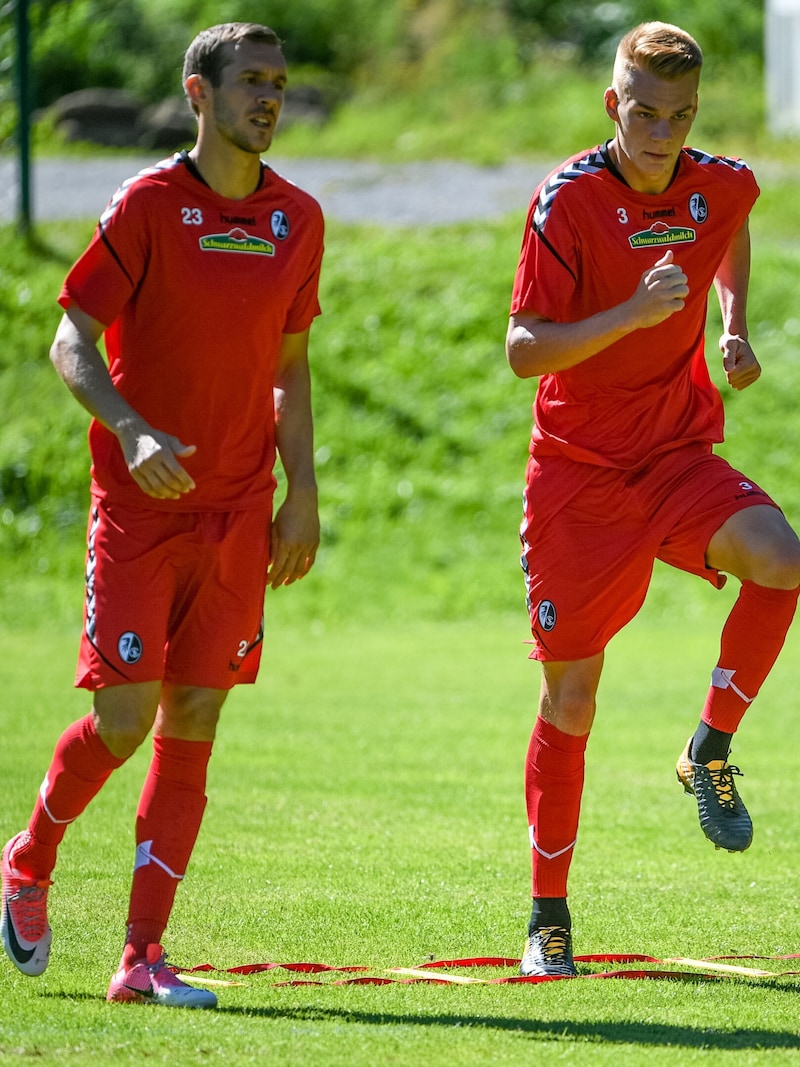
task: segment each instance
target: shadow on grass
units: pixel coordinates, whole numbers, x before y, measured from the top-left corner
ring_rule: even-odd
[[[590,1022],[571,1019],[552,1019],[544,1021],[497,1016],[434,1015],[355,1012],[347,1010],[284,1008],[246,1010],[238,1008],[221,1008],[225,1014],[255,1015],[261,1018],[284,1019],[322,1022],[333,1021],[375,1026],[396,1025],[436,1026],[465,1029],[487,1029],[525,1035],[542,1040],[608,1043],[621,1045],[672,1046],[729,1050],[755,1049],[800,1048],[800,1036],[788,1032],[750,1029],[724,1031],[651,1023],[623,1022]]]
[[[284,1008],[260,1009],[221,1008],[224,1014],[255,1015],[260,1018],[297,1020],[323,1022],[332,1021],[374,1026],[397,1025],[411,1025],[471,1029],[487,1029],[525,1035],[542,1040],[608,1043],[621,1045],[672,1046],[729,1050],[755,1049],[800,1048],[800,1036],[788,1032],[750,1029],[726,1031],[652,1023],[624,1022],[593,1022],[564,1019],[537,1020],[497,1016],[430,1014],[404,1014],[357,1012],[333,1009]]]
[[[486,1015],[367,1012],[312,1006],[299,1006],[252,1008],[221,1005],[214,1014],[277,1021],[352,1024],[366,1026],[410,1026],[492,1030],[525,1035],[539,1040],[602,1043],[621,1045],[659,1046],[725,1050],[800,1048],[800,1036],[791,1032],[762,1029],[724,1030],[632,1021],[577,1021],[569,1018],[543,1020]],[[91,994],[47,993],[44,998],[63,1000],[105,1000]],[[777,987],[782,992],[797,996],[797,988]]]

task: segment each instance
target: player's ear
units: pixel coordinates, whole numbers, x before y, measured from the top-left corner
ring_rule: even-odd
[[[619,99],[617,93],[613,86],[606,89],[604,96],[605,111],[614,122],[619,122]]]
[[[195,73],[188,76],[184,86],[186,95],[190,102],[192,104],[199,109],[206,103],[209,97],[208,90],[208,84],[204,78],[200,75]]]

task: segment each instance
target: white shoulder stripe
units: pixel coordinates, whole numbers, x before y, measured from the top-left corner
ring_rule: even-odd
[[[684,150],[688,156],[701,165],[725,164],[735,170],[750,170],[748,164],[743,160],[730,157],[712,155],[701,150],[686,148]]]
[[[606,169],[606,163],[600,151],[594,151],[573,162],[547,179],[540,192],[532,220],[534,229],[539,230],[544,227],[555,198],[561,188],[565,185],[587,174],[592,175]]]
[[[101,228],[112,217],[130,188],[141,180],[155,174],[173,169],[183,162],[179,153],[142,170],[135,175],[123,181],[112,197],[99,220]]]

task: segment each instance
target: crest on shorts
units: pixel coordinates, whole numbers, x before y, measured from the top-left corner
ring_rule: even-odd
[[[135,632],[127,631],[121,635],[118,641],[118,652],[122,660],[129,665],[137,663],[141,658],[143,650],[143,644],[141,638]]]
[[[545,632],[549,632],[553,630],[556,624],[557,618],[557,613],[554,604],[549,600],[545,599],[540,602],[537,613],[538,621],[540,626]]]

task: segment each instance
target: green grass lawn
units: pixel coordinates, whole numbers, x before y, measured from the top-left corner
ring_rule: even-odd
[[[529,908],[529,859],[521,775],[539,669],[526,659],[527,620],[488,616],[465,623],[299,625],[276,598],[272,607],[263,675],[257,685],[236,690],[227,706],[211,766],[207,817],[165,941],[178,966],[310,961],[365,966],[373,976],[433,959],[520,955]],[[799,979],[589,980],[532,985],[332,985],[333,975],[305,987],[278,984],[303,976],[277,969],[220,989],[217,1013],[191,1013],[104,1003],[105,989],[121,948],[133,847],[133,814],[148,754],[141,750],[113,779],[65,838],[52,895],[53,959],[44,977],[26,979],[5,962],[0,965],[0,1054],[46,1064],[133,1062],[323,1064],[484,1064],[546,1061],[595,1064],[687,1063],[776,1064],[797,1062]],[[661,958],[800,952],[796,876],[797,831],[793,798],[800,783],[796,754],[796,635],[744,723],[733,755],[747,773],[741,788],[756,824],[754,844],[743,856],[716,852],[699,831],[694,804],[676,785],[673,764],[699,714],[729,594],[708,592],[703,615],[666,617],[654,602],[611,646],[596,727],[591,740],[581,833],[570,884],[577,953],[642,952]],[[25,823],[58,730],[86,709],[86,696],[70,689],[75,635],[55,631],[3,636],[0,681],[4,694],[5,728],[0,767],[5,788],[2,834],[9,836]],[[692,580],[660,571],[655,586],[687,584]],[[513,967],[460,973],[487,978],[515,973]]]

